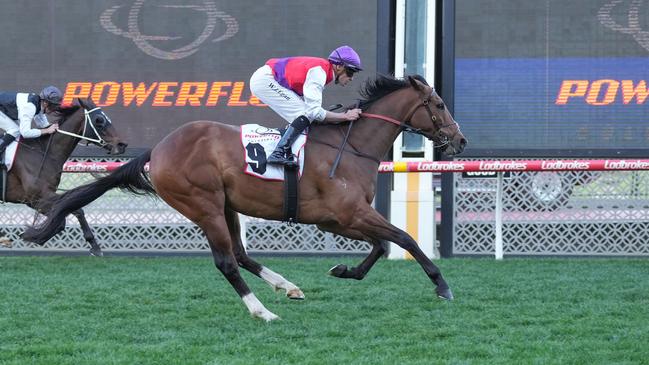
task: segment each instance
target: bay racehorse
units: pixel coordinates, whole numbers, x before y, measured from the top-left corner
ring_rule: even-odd
[[[68,192],[57,202],[47,220],[38,226],[27,228],[23,239],[42,244],[54,235],[67,214],[79,209],[116,186],[134,192],[156,194],[202,229],[209,243],[215,264],[238,293],[252,315],[268,321],[278,318],[257,299],[240,276],[238,265],[260,277],[276,289],[283,289],[290,299],[303,299],[304,295],[297,286],[248,257],[240,240],[240,227],[237,213],[274,220],[283,219],[283,182],[261,180],[244,173],[245,164],[243,149],[239,136],[241,128],[214,122],[198,121],[184,125],[166,137],[151,150],[130,161],[111,174]],[[361,89],[363,115],[353,124],[342,158],[333,178],[328,176],[349,123],[312,125],[305,149],[305,167],[299,182],[299,222],[317,225],[320,229],[354,239],[368,241],[374,246],[367,258],[357,267],[349,268],[340,264],[329,271],[335,277],[362,279],[384,252],[382,241],[391,241],[402,247],[412,255],[435,285],[437,296],[446,299],[453,299],[451,291],[439,270],[421,250],[411,236],[391,224],[372,208],[380,159],[388,152],[397,136],[405,129],[424,135],[443,147],[446,154],[456,154],[463,150],[466,140],[438,94],[419,76],[400,80],[379,75],[375,80],[368,80]],[[143,168],[150,161],[150,174],[146,175]]]
[[[32,139],[21,139],[13,166],[7,176],[6,201],[24,204],[47,216],[53,201],[57,199],[56,191],[61,179],[63,166],[79,142],[83,140],[100,146],[108,150],[112,154],[122,154],[127,146],[118,135],[108,116],[90,100],[83,100],[79,99],[77,104],[62,108],[49,117],[59,121],[60,128],[57,133]],[[101,249],[95,238],[82,209],[78,209],[72,212],[80,223],[84,238],[90,246],[90,254],[98,256],[102,255]]]

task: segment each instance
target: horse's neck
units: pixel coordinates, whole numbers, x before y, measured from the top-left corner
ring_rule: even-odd
[[[55,133],[49,138],[53,138],[49,150],[47,154],[51,164],[62,166],[70,156],[80,140],[79,138],[74,137],[62,134],[63,133]],[[84,123],[82,110],[75,112],[67,118],[61,128],[80,135],[81,123]]]
[[[382,159],[388,153],[400,131],[399,126],[383,120],[372,118],[361,118],[354,126],[350,136],[350,142],[361,151],[378,159]],[[407,116],[407,107],[393,107],[403,103],[401,99],[402,91],[398,91],[387,95],[374,103],[365,111],[366,113],[382,115],[402,122]]]

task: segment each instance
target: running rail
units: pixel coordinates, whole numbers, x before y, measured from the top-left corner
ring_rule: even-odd
[[[470,161],[420,161],[398,162],[381,162],[378,171],[382,173],[427,172],[498,172],[496,194],[494,255],[496,260],[503,260],[503,220],[502,216],[503,206],[502,202],[503,192],[503,172],[512,171],[516,172],[533,171],[616,171],[649,170],[649,159],[611,159],[589,160],[558,160],[504,160]],[[86,173],[91,172],[112,172],[126,162],[67,162],[64,166],[64,172]],[[144,169],[149,169],[147,164]]]
[[[527,171],[616,171],[649,170],[649,159],[601,159],[599,160],[503,160],[481,161],[437,161],[381,162],[378,171],[382,173],[428,172],[486,172]],[[126,162],[66,162],[62,171],[72,173],[105,172],[112,172]]]

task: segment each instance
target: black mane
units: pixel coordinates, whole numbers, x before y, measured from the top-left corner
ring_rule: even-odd
[[[401,79],[397,79],[391,76],[383,75],[379,74],[374,80],[368,79],[362,87],[359,92],[363,99],[360,102],[360,107],[364,109],[377,100],[393,92],[410,86],[410,84],[407,80]],[[427,85],[429,85],[421,75],[415,75],[412,77]]]
[[[62,115],[66,117],[72,114],[80,108],[80,105],[77,104],[73,104],[73,105],[62,107],[60,107],[57,111]]]
[[[80,109],[80,105],[76,104],[73,104],[68,106],[60,107],[55,111],[50,113],[47,115],[48,119],[51,123],[57,123],[62,124],[75,112]]]

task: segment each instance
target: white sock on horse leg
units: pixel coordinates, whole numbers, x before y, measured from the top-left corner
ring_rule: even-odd
[[[282,276],[274,272],[266,267],[262,266],[262,269],[260,273],[260,277],[264,280],[276,290],[281,289],[288,291],[295,289],[299,289],[297,286],[287,280]]]
[[[259,301],[253,293],[249,293],[241,298],[252,316],[260,318],[268,322],[274,320],[279,319],[279,317],[266,309],[263,304]]]

